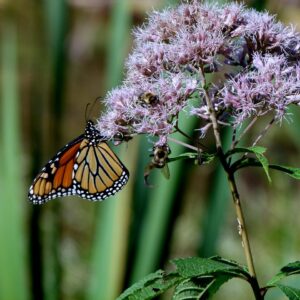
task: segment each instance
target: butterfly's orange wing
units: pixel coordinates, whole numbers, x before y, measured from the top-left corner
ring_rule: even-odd
[[[103,141],[94,146],[89,144],[89,140],[83,140],[80,146],[80,149],[75,160],[74,169],[74,187],[75,193],[86,199],[97,201],[98,200],[102,200],[116,193],[127,183],[129,175],[128,171],[107,144]]]
[[[42,204],[51,199],[62,196],[77,195],[83,198],[95,201],[102,200],[118,192],[128,181],[129,174],[126,168],[117,157],[107,144],[103,141],[96,142],[87,138],[83,135],[68,144],[60,151],[56,155],[53,159],[49,161],[36,177],[29,190],[28,198],[35,204]]]
[[[29,199],[35,204],[41,204],[49,200],[60,196],[71,195],[73,188],[73,181],[72,176],[76,155],[78,152],[84,136],[80,136],[80,137],[68,144],[51,159],[39,173],[34,180],[32,185],[30,187],[28,195]]]

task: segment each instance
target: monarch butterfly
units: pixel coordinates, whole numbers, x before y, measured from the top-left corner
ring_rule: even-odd
[[[129,172],[103,139],[99,132],[95,127],[92,121],[87,121],[85,132],[62,148],[42,169],[36,177],[29,189],[28,198],[34,204],[42,204],[54,198],[63,196],[76,195],[92,201],[103,200],[119,191],[127,183],[129,176]]]

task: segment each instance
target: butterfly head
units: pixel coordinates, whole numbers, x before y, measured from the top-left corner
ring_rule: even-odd
[[[90,142],[91,145],[96,145],[103,139],[99,132],[95,127],[94,123],[90,120],[88,120],[86,126],[84,135],[86,139]]]

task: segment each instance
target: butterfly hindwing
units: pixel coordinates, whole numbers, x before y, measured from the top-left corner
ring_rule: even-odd
[[[95,201],[99,200],[103,200],[119,191],[126,183],[128,179],[128,171],[105,142],[101,141],[96,146],[89,145],[88,140],[83,140],[75,161],[74,170],[74,188],[77,194],[84,198]]]

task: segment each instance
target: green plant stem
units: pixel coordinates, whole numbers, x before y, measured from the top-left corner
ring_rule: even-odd
[[[227,174],[227,178],[235,208],[238,224],[239,234],[242,240],[242,244],[247,263],[248,268],[252,279],[250,283],[253,289],[255,296],[257,300],[263,299],[260,293],[260,290],[256,275],[253,258],[252,254],[245,221],[240,199],[235,180],[233,172],[230,166],[225,157],[221,141],[220,132],[215,111],[211,100],[205,88],[207,86],[205,76],[202,68],[200,68],[200,74],[202,82],[204,96],[208,109],[210,118],[213,128],[214,135],[216,143],[217,152],[221,163],[224,169]]]
[[[258,116],[255,116],[248,125],[242,132],[239,136],[237,140],[233,141],[233,143],[231,149],[233,149],[240,141],[243,137],[253,126],[256,122],[258,118]]]
[[[188,144],[174,138],[170,137],[168,137],[168,139],[170,142],[174,142],[175,143],[183,146],[189,149],[191,149],[195,151],[195,152],[199,151],[202,152],[203,150]]]
[[[240,198],[235,181],[234,176],[233,174],[228,174],[228,181],[230,188],[236,211],[237,218],[238,222],[239,233],[242,239],[242,243],[244,248],[245,248],[245,253],[247,264],[249,269],[249,273],[250,273],[252,277],[256,277],[256,275],[253,260],[248,237],[247,231],[245,225],[245,221],[241,204]]]

